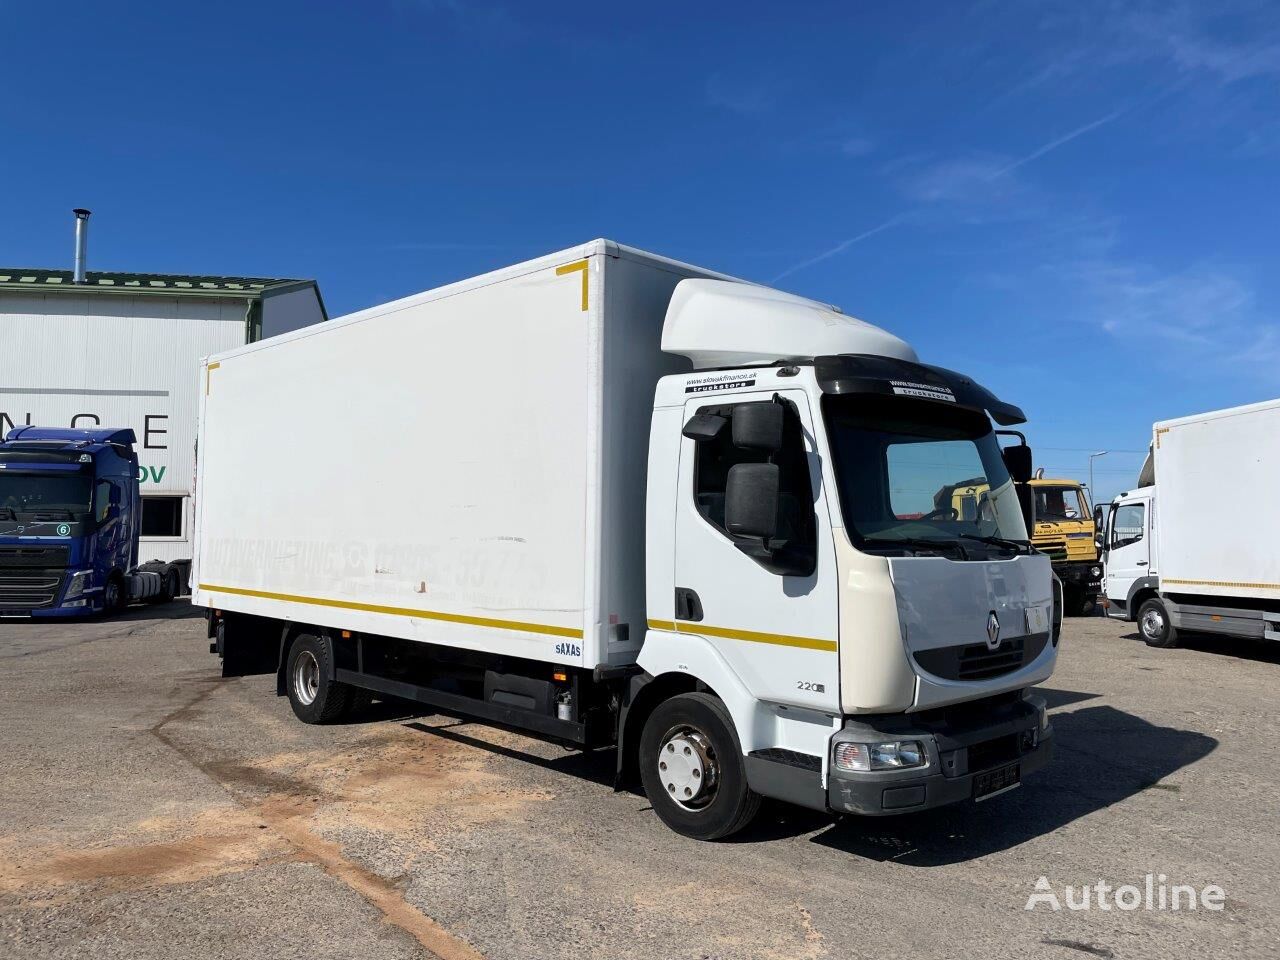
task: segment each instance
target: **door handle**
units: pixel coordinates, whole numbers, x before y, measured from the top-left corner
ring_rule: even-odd
[[[675,592],[675,619],[680,620],[697,622],[703,620],[703,611],[700,599],[695,591],[689,588],[676,587]]]
[[[1137,566],[1146,566],[1148,565],[1148,561],[1138,561],[1134,564]]]

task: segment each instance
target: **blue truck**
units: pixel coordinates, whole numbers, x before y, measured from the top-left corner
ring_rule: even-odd
[[[117,613],[135,601],[164,602],[184,593],[189,575],[189,561],[137,563],[141,517],[136,438],[133,429],[111,428],[76,429],[17,426],[0,443],[0,617],[54,618]]]

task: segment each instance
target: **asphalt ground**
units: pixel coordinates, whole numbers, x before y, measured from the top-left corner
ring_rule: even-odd
[[[1051,705],[1058,753],[1050,768],[1014,791],[981,804],[888,819],[839,820],[775,805],[735,841],[702,845],[663,828],[642,795],[612,790],[613,753],[579,754],[503,731],[395,704],[376,704],[357,722],[322,728],[300,724],[268,676],[222,679],[196,610],[176,602],[109,621],[62,624],[0,622],[0,957],[254,958],[623,958],[1232,957],[1280,956],[1280,911],[1276,907],[1280,648],[1203,638],[1176,650],[1149,650],[1129,626],[1095,618],[1067,621],[1058,672],[1043,688]],[[1142,884],[1149,873],[1179,884],[1223,887],[1225,909],[1138,910],[1067,910],[1065,887]],[[1064,908],[1025,908],[1042,875]]]

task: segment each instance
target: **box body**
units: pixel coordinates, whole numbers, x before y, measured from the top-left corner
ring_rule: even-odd
[[[689,364],[658,349],[666,306],[677,282],[706,272],[602,240],[209,358],[201,406],[196,509],[195,603],[203,606],[582,667],[632,662],[644,634],[644,499],[648,428],[656,380]]]
[[[1274,493],[1280,470],[1280,400],[1155,423],[1153,441],[1157,498],[1154,509],[1156,539],[1151,550],[1164,593],[1247,598],[1280,598],[1280,555],[1275,546],[1280,533],[1280,501]]]

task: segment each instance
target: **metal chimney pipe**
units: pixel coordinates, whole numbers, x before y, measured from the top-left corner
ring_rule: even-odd
[[[81,208],[72,210],[76,218],[75,247],[73,282],[81,285],[86,282],[87,234],[88,222],[91,211]]]

